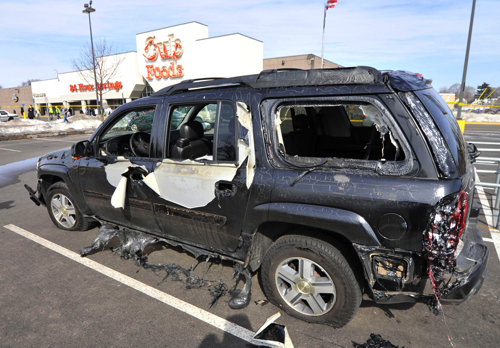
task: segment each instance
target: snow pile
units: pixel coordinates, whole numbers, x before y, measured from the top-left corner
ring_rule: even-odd
[[[21,135],[26,135],[50,133],[61,133],[75,131],[94,131],[102,122],[95,117],[82,115],[78,115],[69,118],[69,123],[63,121],[63,119],[55,120],[46,122],[41,120],[20,119],[7,122],[0,122],[0,136]]]
[[[476,113],[472,113],[462,112],[461,117],[464,120],[468,122],[483,122],[500,123],[500,114],[496,114]],[[456,117],[456,112],[455,115]]]

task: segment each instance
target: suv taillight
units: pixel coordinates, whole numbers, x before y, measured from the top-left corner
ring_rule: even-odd
[[[431,214],[428,225],[423,234],[423,251],[428,263],[428,271],[436,291],[436,295],[440,297],[445,289],[443,282],[445,273],[452,273],[456,265],[456,251],[461,237],[466,227],[466,223],[468,204],[468,199],[467,194],[463,189],[457,193],[444,197],[436,206]]]

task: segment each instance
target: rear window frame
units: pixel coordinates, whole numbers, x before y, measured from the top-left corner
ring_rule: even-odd
[[[265,132],[264,137],[269,137],[271,141],[270,147],[271,153],[267,152],[268,160],[274,167],[295,170],[302,168],[309,169],[320,166],[322,170],[339,170],[345,172],[360,172],[368,174],[396,176],[403,176],[412,172],[414,165],[414,154],[403,132],[387,106],[383,104],[377,96],[329,96],[327,97],[309,97],[301,98],[285,97],[273,99],[264,99],[261,103],[261,116],[264,123],[267,121],[267,127],[263,127]],[[310,102],[323,103],[330,105],[346,104],[359,102],[364,103],[368,103],[374,106],[382,113],[383,125],[388,126],[394,136],[399,142],[401,149],[404,153],[406,159],[399,161],[392,161],[368,160],[333,157],[326,158],[322,157],[301,157],[299,161],[294,161],[294,157],[285,154],[284,157],[280,149],[280,138],[278,131],[277,119],[279,119],[279,109],[285,104],[294,104],[300,107],[301,103],[312,103]]]

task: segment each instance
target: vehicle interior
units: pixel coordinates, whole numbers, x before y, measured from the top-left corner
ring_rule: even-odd
[[[217,103],[205,103],[207,104],[185,105],[176,105],[171,108],[170,113],[170,129],[168,149],[168,157],[175,159],[198,159],[202,158],[212,160],[215,122],[217,111]]]
[[[404,152],[397,150],[401,147],[389,132],[382,137],[379,126],[374,123],[369,116],[381,112],[372,105],[366,104],[340,104],[342,105],[307,106],[283,106],[279,112],[282,143],[287,155],[291,156],[325,158],[333,157],[354,159],[398,161],[405,159]]]
[[[130,111],[120,117],[100,136],[99,143],[99,154],[106,156],[146,157],[150,157],[150,136],[154,118],[155,110],[150,108]]]

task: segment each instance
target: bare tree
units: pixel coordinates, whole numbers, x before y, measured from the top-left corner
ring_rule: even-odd
[[[439,89],[439,93],[451,93],[455,94],[455,97],[458,102],[458,100],[460,92],[460,85],[459,83],[455,83],[449,87],[444,86]],[[470,86],[466,86],[464,92],[464,99],[468,102],[472,102],[474,99],[474,94],[476,93],[476,89]]]
[[[41,81],[38,79],[28,79],[28,80],[21,83],[21,85],[22,87],[31,86],[31,83],[37,81]]]
[[[72,58],[72,67],[78,72],[80,77],[88,84],[94,85],[94,57],[95,55],[95,61],[96,81],[98,85],[103,85],[111,79],[117,74],[119,67],[126,57],[118,54],[113,44],[106,41],[106,39],[102,39],[100,40],[94,41],[94,56],[90,42],[86,43],[81,49],[79,57]],[[102,121],[103,107],[103,94],[109,90],[102,88],[97,89],[99,96],[99,117]]]

